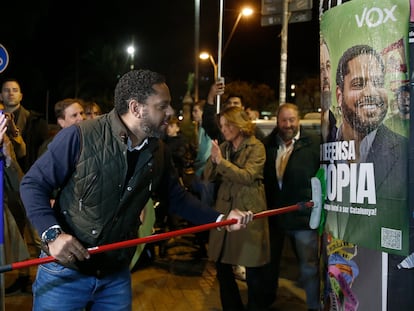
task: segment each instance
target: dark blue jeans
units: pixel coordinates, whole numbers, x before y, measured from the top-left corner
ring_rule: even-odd
[[[82,274],[75,270],[67,268],[55,262],[41,265],[38,268],[36,279],[33,285],[33,311],[51,311],[55,310],[66,311],[83,311],[90,301],[94,301],[89,305],[88,310],[97,311],[130,311],[132,308],[132,296],[130,272],[128,266],[116,273],[114,273],[102,278],[98,278]]]

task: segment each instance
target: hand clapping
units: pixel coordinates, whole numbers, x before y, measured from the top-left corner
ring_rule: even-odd
[[[222,154],[220,149],[219,144],[217,140],[213,140],[212,143],[211,154],[211,158],[212,162],[218,164],[220,163],[222,158]]]

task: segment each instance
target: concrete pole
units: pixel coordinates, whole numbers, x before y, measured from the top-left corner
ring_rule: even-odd
[[[289,0],[283,0],[283,13],[282,26],[281,43],[280,66],[280,72],[279,95],[279,105],[282,105],[286,103],[286,84],[287,66],[288,50],[287,52],[288,40],[288,25],[290,14],[288,11]]]
[[[199,48],[199,43],[200,21],[200,0],[194,0],[195,8],[195,30],[194,37],[195,35],[194,44],[194,59],[195,63],[194,78],[194,101],[198,103],[199,97],[199,53],[200,55]]]
[[[223,37],[222,33],[223,23],[224,0],[220,0],[220,12],[219,21],[218,40],[218,53],[217,72],[217,77],[221,77],[221,72],[222,52],[222,41]],[[220,95],[217,95],[216,101],[217,103],[217,111],[216,109],[217,115],[220,111]]]

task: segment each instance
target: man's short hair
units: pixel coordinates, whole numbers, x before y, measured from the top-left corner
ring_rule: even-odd
[[[371,55],[375,57],[380,65],[382,73],[385,74],[385,67],[384,62],[381,56],[373,47],[366,45],[355,45],[346,50],[341,57],[338,64],[336,75],[336,84],[343,92],[344,88],[344,78],[349,72],[349,68],[348,63],[353,59],[359,56],[364,55]]]
[[[240,98],[240,99],[243,105],[243,95],[236,93],[230,93],[227,97],[226,101],[227,103],[229,99],[235,97]]]
[[[70,106],[75,103],[78,103],[83,107],[84,104],[82,99],[77,98],[67,98],[57,102],[54,107],[54,110],[56,119],[65,119],[65,112],[66,108]]]
[[[161,84],[166,82],[165,77],[159,73],[144,69],[134,70],[128,72],[121,77],[118,82],[115,88],[114,97],[114,102],[115,110],[121,115],[122,115],[128,112],[129,105],[129,101],[133,99],[141,103],[145,103],[148,97],[156,93],[155,89],[152,87],[156,84]]]
[[[297,112],[298,116],[299,114],[299,107],[296,105],[292,103],[286,103],[281,105],[280,105],[277,110],[276,113],[276,117],[278,117],[280,112],[284,109],[288,109],[288,108],[292,109]]]

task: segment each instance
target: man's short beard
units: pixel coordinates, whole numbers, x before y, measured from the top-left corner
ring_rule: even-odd
[[[357,133],[364,135],[366,135],[380,126],[386,115],[386,110],[382,112],[376,120],[365,120],[367,121],[362,120],[357,113],[348,108],[348,107],[345,101],[341,106],[342,113],[344,120],[346,120]]]
[[[293,130],[293,134],[288,134],[284,131],[280,129],[279,128],[279,133],[278,133],[280,137],[281,137],[284,142],[289,141],[294,138],[297,134],[299,130],[298,126],[291,130]]]
[[[162,138],[163,133],[159,128],[154,126],[151,122],[148,117],[148,113],[144,110],[141,116],[143,123],[142,122],[141,129],[142,129],[144,133],[146,133],[148,137]]]
[[[323,112],[327,111],[330,109],[332,102],[332,92],[330,91],[324,91],[322,92],[321,93],[321,108]]]

